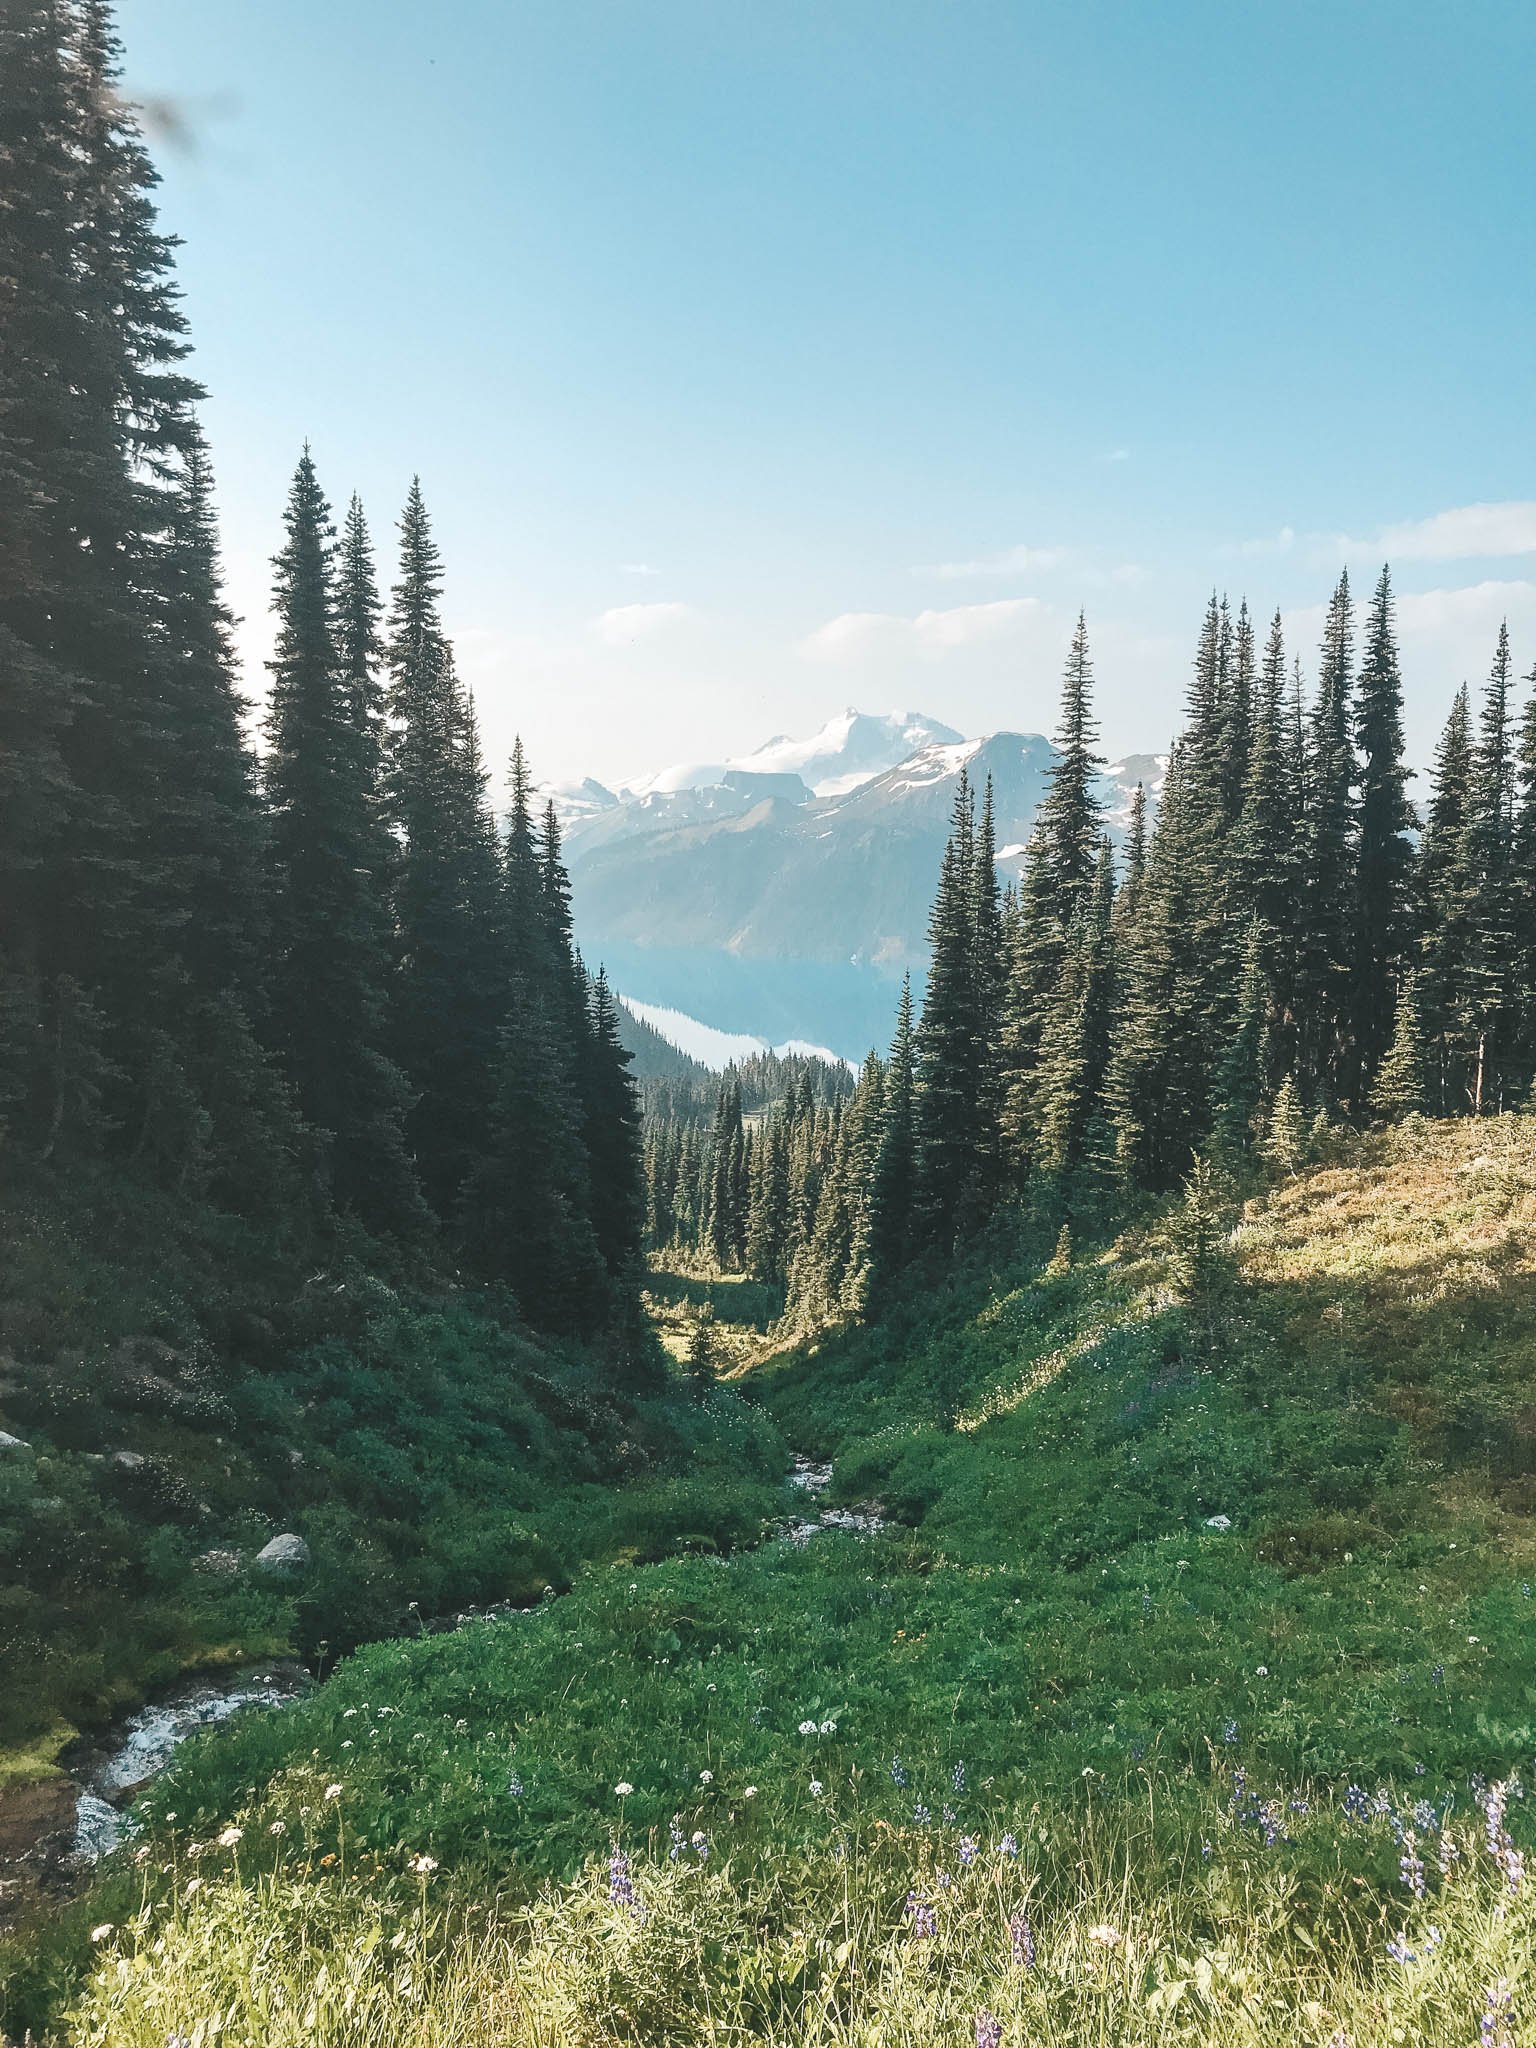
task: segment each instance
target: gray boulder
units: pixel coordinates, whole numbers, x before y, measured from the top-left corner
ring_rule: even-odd
[[[257,1553],[255,1563],[258,1567],[275,1572],[290,1572],[304,1569],[311,1562],[311,1552],[303,1538],[293,1533],[283,1533],[276,1536]]]

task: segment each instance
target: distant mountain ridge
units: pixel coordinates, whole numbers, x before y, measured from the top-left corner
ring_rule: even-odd
[[[900,977],[909,968],[920,982],[926,962],[926,927],[935,878],[961,770],[979,787],[992,778],[1001,875],[1015,879],[1056,752],[1045,737],[1006,731],[974,740],[921,713],[868,714],[849,708],[805,740],[780,735],[752,753],[723,762],[682,763],[611,790],[591,780],[549,790],[563,821],[578,938],[589,962],[604,964],[616,989],[629,999],[775,1044],[797,1039],[854,1059],[888,1038]],[[1108,769],[1100,782],[1108,830],[1120,838],[1137,781],[1155,804],[1165,764],[1161,757],[1132,756]]]

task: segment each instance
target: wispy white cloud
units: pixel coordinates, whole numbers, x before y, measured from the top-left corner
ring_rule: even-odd
[[[1057,547],[1036,547],[1025,544],[1018,544],[978,558],[940,563],[919,568],[914,573],[955,580],[1047,572],[1060,566],[1067,558],[1067,550]]]
[[[799,651],[805,658],[832,663],[861,659],[873,653],[902,650],[936,654],[983,644],[1003,637],[1046,610],[1038,598],[1024,597],[964,606],[925,609],[912,616],[880,612],[848,612],[835,617],[800,642]]]
[[[1504,558],[1536,553],[1536,499],[1475,504],[1446,510],[1424,519],[1387,526],[1370,545],[1386,559],[1394,562],[1409,560],[1442,561]],[[1343,551],[1354,553],[1367,545],[1364,541],[1342,540]]]
[[[1272,557],[1291,553],[1297,545],[1298,536],[1294,528],[1284,524],[1273,534],[1224,545],[1218,552],[1224,556],[1244,559]]]
[[[606,610],[593,622],[593,630],[599,639],[609,646],[622,646],[653,637],[693,618],[695,614],[693,607],[680,602],[656,602],[624,605]]]
[[[1116,447],[1105,452],[1102,458],[1106,463],[1123,463],[1130,459],[1131,451],[1124,447]]]
[[[639,561],[620,564],[621,573],[632,576],[648,578],[659,575],[660,571],[649,563]]]

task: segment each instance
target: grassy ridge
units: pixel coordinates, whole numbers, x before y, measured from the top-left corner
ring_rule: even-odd
[[[69,2037],[149,2042],[168,1998],[244,2000],[235,1968],[199,1945],[185,1847],[242,1828],[238,1874],[212,1851],[209,1913],[257,1900],[272,1939],[339,1953],[386,1926],[420,1946],[409,2039],[486,2039],[543,2040],[567,2023],[587,2038],[700,2041],[715,2027],[782,2041],[962,2040],[979,2013],[1024,2040],[1470,2041],[1506,1980],[1525,2039],[1530,1896],[1514,1861],[1524,1807],[1480,1815],[1479,1786],[1529,1771],[1536,1746],[1536,1551],[1529,1518],[1529,1418],[1536,1413],[1536,1185],[1529,1120],[1364,1140],[1337,1161],[1255,1198],[1193,1301],[1177,1217],[1107,1253],[1045,1265],[998,1239],[985,1262],[894,1325],[829,1337],[746,1378],[792,1443],[834,1458],[842,1498],[878,1496],[897,1525],[881,1536],[589,1572],[536,1614],[423,1644],[375,1644],[304,1705],[202,1746],[147,1802],[149,1860],[92,1906],[122,1924],[146,1882],[159,1960],[142,1929],[116,1934]],[[336,2011],[318,2031],[328,2043],[390,2038]],[[1023,1911],[1043,1962],[1019,1966],[1009,1922]],[[733,1442],[735,1397],[705,1411]],[[733,1490],[728,1457],[695,1484]]]

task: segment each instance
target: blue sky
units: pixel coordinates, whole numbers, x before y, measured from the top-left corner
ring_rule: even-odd
[[[1521,0],[1257,0],[373,0],[121,0],[129,89],[174,115],[153,134],[209,405],[232,591],[258,686],[267,574],[288,473],[307,434],[333,500],[360,489],[382,542],[418,469],[448,562],[448,611],[495,756],[522,730],[544,774],[614,779],[818,725],[841,705],[918,707],[969,731],[1049,728],[1070,618],[1087,607],[1110,749],[1160,747],[1174,723],[1203,599],[1214,584],[1286,613],[1293,643],[1311,664],[1323,600],[1342,562],[1367,583],[1390,552],[1401,594],[1413,748],[1424,759],[1456,682],[1484,674],[1499,616],[1508,613],[1522,671],[1536,658],[1536,11]]]

